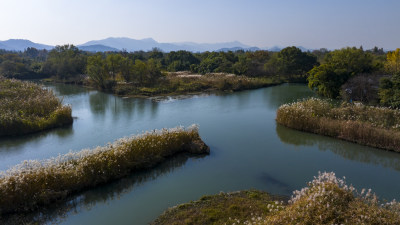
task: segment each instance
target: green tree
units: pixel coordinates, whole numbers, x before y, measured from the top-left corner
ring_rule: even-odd
[[[169,71],[173,72],[178,71],[185,71],[190,70],[190,66],[194,64],[199,64],[199,59],[196,58],[191,52],[181,50],[183,51],[172,51],[168,53],[164,61],[164,63]]]
[[[250,60],[244,55],[242,55],[238,57],[238,61],[233,65],[233,72],[238,75],[243,75],[247,73],[250,65]]]
[[[121,59],[120,70],[121,75],[124,79],[124,80],[128,82],[133,81],[133,72],[132,74],[133,68],[133,64],[134,64],[132,60],[127,56]]]
[[[106,69],[106,65],[105,61],[100,53],[95,54],[97,55],[90,56],[88,57],[86,70],[87,74],[92,82],[97,86],[103,89],[106,89],[107,83],[108,78],[109,80],[109,75],[107,70]]]
[[[363,51],[364,50],[353,47],[354,48],[344,48],[340,50],[336,50],[327,54],[324,60],[324,63],[319,66],[313,68],[309,73],[308,82],[308,86],[319,94],[331,98],[337,98],[340,92],[340,88],[349,78],[362,73],[368,74],[374,71],[373,63],[371,54]]]
[[[111,53],[113,54],[108,54],[106,58],[106,67],[110,75],[112,80],[115,80],[117,75],[117,74],[121,72],[122,62],[123,64],[123,58],[121,54],[117,53]]]
[[[279,75],[284,75],[290,79],[296,76],[304,76],[305,78],[307,72],[313,68],[313,66],[317,65],[317,61],[316,57],[308,53],[303,52],[298,48],[294,46],[282,49],[279,53],[273,55],[273,56],[265,65],[266,70],[275,72]]]
[[[86,60],[86,55],[76,47],[73,45],[65,45],[61,46],[57,46],[49,52],[48,58],[43,67],[43,72],[50,75],[56,75],[57,77],[62,79],[83,74],[85,72]]]
[[[381,105],[386,106],[388,106],[394,108],[400,108],[400,74],[395,74],[397,75],[394,75],[390,78],[382,78],[380,82],[379,94],[380,100]]]

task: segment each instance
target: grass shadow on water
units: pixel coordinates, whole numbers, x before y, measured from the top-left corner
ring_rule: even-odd
[[[379,165],[384,167],[393,169],[400,172],[400,157],[393,157],[398,155],[399,153],[391,152],[364,146],[349,142],[333,138],[315,134],[299,131],[293,129],[287,128],[281,125],[277,124],[276,129],[277,134],[281,141],[285,143],[300,147],[303,146],[312,146],[316,145],[320,151],[330,151],[346,159],[375,165]]]

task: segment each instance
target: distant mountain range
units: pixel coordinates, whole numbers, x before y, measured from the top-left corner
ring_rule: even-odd
[[[10,39],[5,41],[0,41],[0,49],[2,49],[12,51],[23,51],[29,47],[33,47],[37,49],[45,49],[49,50],[55,47],[53,46],[35,43],[31,41],[22,39]]]
[[[283,48],[276,46],[269,48],[261,48],[249,46],[237,41],[232,42],[214,43],[195,43],[191,42],[169,43],[160,43],[151,38],[142,39],[120,38],[112,37],[100,40],[93,40],[77,46],[81,50],[93,52],[118,51],[125,50],[130,52],[133,51],[141,51],[139,50],[148,51],[157,48],[165,52],[184,50],[193,52],[216,51],[223,51],[223,52],[240,50],[251,51],[262,50],[279,51]],[[23,51],[29,47],[33,47],[37,49],[45,49],[49,50],[55,47],[48,45],[35,43],[31,41],[22,39],[12,39],[5,41],[0,41],[0,49],[3,49],[11,51]],[[300,46],[299,48],[304,51],[310,50]]]
[[[246,49],[251,47],[237,41],[233,42],[217,43],[204,43],[202,44],[190,42],[174,43],[160,43],[151,38],[141,39],[139,40],[127,38],[115,38],[111,37],[106,39],[90,41],[78,46],[79,47],[97,45],[101,45],[106,46],[120,50],[135,51],[143,50],[144,51],[149,51],[155,48],[161,49],[162,51],[166,52],[182,50],[185,50],[193,52],[216,51],[220,49],[237,48]]]

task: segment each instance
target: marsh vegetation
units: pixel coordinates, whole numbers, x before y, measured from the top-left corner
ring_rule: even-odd
[[[374,147],[400,152],[400,111],[396,109],[392,109],[384,107],[379,107],[367,106],[360,103],[350,104],[352,103],[343,103],[339,106],[332,101],[312,98],[301,101],[282,105],[277,111],[277,122],[290,128],[324,135],[338,138]]]
[[[36,210],[42,206],[51,204],[53,202],[62,200],[73,193],[88,188],[125,176],[133,172],[153,167],[163,161],[168,157],[181,152],[187,152],[195,154],[205,154],[209,152],[209,148],[201,140],[196,126],[192,126],[186,129],[179,127],[171,129],[156,130],[151,132],[147,132],[141,135],[120,139],[103,147],[98,147],[94,149],[87,149],[77,152],[72,152],[42,161],[34,160],[28,160],[5,171],[0,174],[0,214],[30,211]]]
[[[20,81],[13,79],[7,79],[0,77],[0,136],[8,136],[25,134],[39,131],[72,123],[73,121],[71,114],[71,107],[62,104],[62,100],[56,97],[51,90],[45,89],[39,85],[33,83]]]
[[[272,196],[264,192],[254,191],[244,191],[229,193],[222,193],[215,195],[202,197],[200,200],[180,205],[170,208],[154,221],[153,224],[240,224],[248,225],[285,224],[396,224],[400,223],[400,204],[394,200],[390,202],[379,201],[377,197],[371,189],[358,191],[351,185],[346,184],[345,178],[337,178],[335,174],[324,172],[315,177],[306,187],[300,190],[294,191],[289,201],[284,201],[278,196]]]

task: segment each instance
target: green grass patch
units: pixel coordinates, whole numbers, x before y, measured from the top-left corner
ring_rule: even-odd
[[[73,152],[46,160],[38,161],[36,160],[26,161],[6,171],[0,173],[0,214],[31,211],[56,201],[63,200],[68,196],[83,189],[89,188],[127,175],[133,172],[153,167],[163,161],[168,157],[181,152],[186,152],[200,154],[204,154],[209,152],[208,146],[201,140],[196,126],[192,126],[186,129],[179,127],[171,129],[156,130],[139,135],[120,139],[111,144],[93,149],[87,149],[77,152]]]
[[[242,191],[230,193],[222,193],[215,195],[210,195],[201,197],[200,200],[176,206],[169,209],[153,222],[154,225],[159,224],[177,225],[180,224],[217,224],[234,223],[238,221],[249,221],[264,218],[270,213],[271,209],[275,209],[278,204],[281,207],[280,201],[284,199],[283,197],[273,196],[265,192],[254,190],[248,190],[246,191]]]
[[[73,121],[71,114],[71,106],[62,106],[62,101],[55,96],[52,91],[44,89],[37,84],[10,79],[0,78],[0,136],[5,136],[18,135],[30,133],[61,126],[72,123]]]
[[[380,107],[367,106],[359,103],[352,104],[348,103],[344,103],[338,105],[326,100],[312,98],[290,104],[282,105],[277,111],[277,122],[287,127],[295,129],[333,137],[369,146],[400,152],[400,111],[395,109]]]

